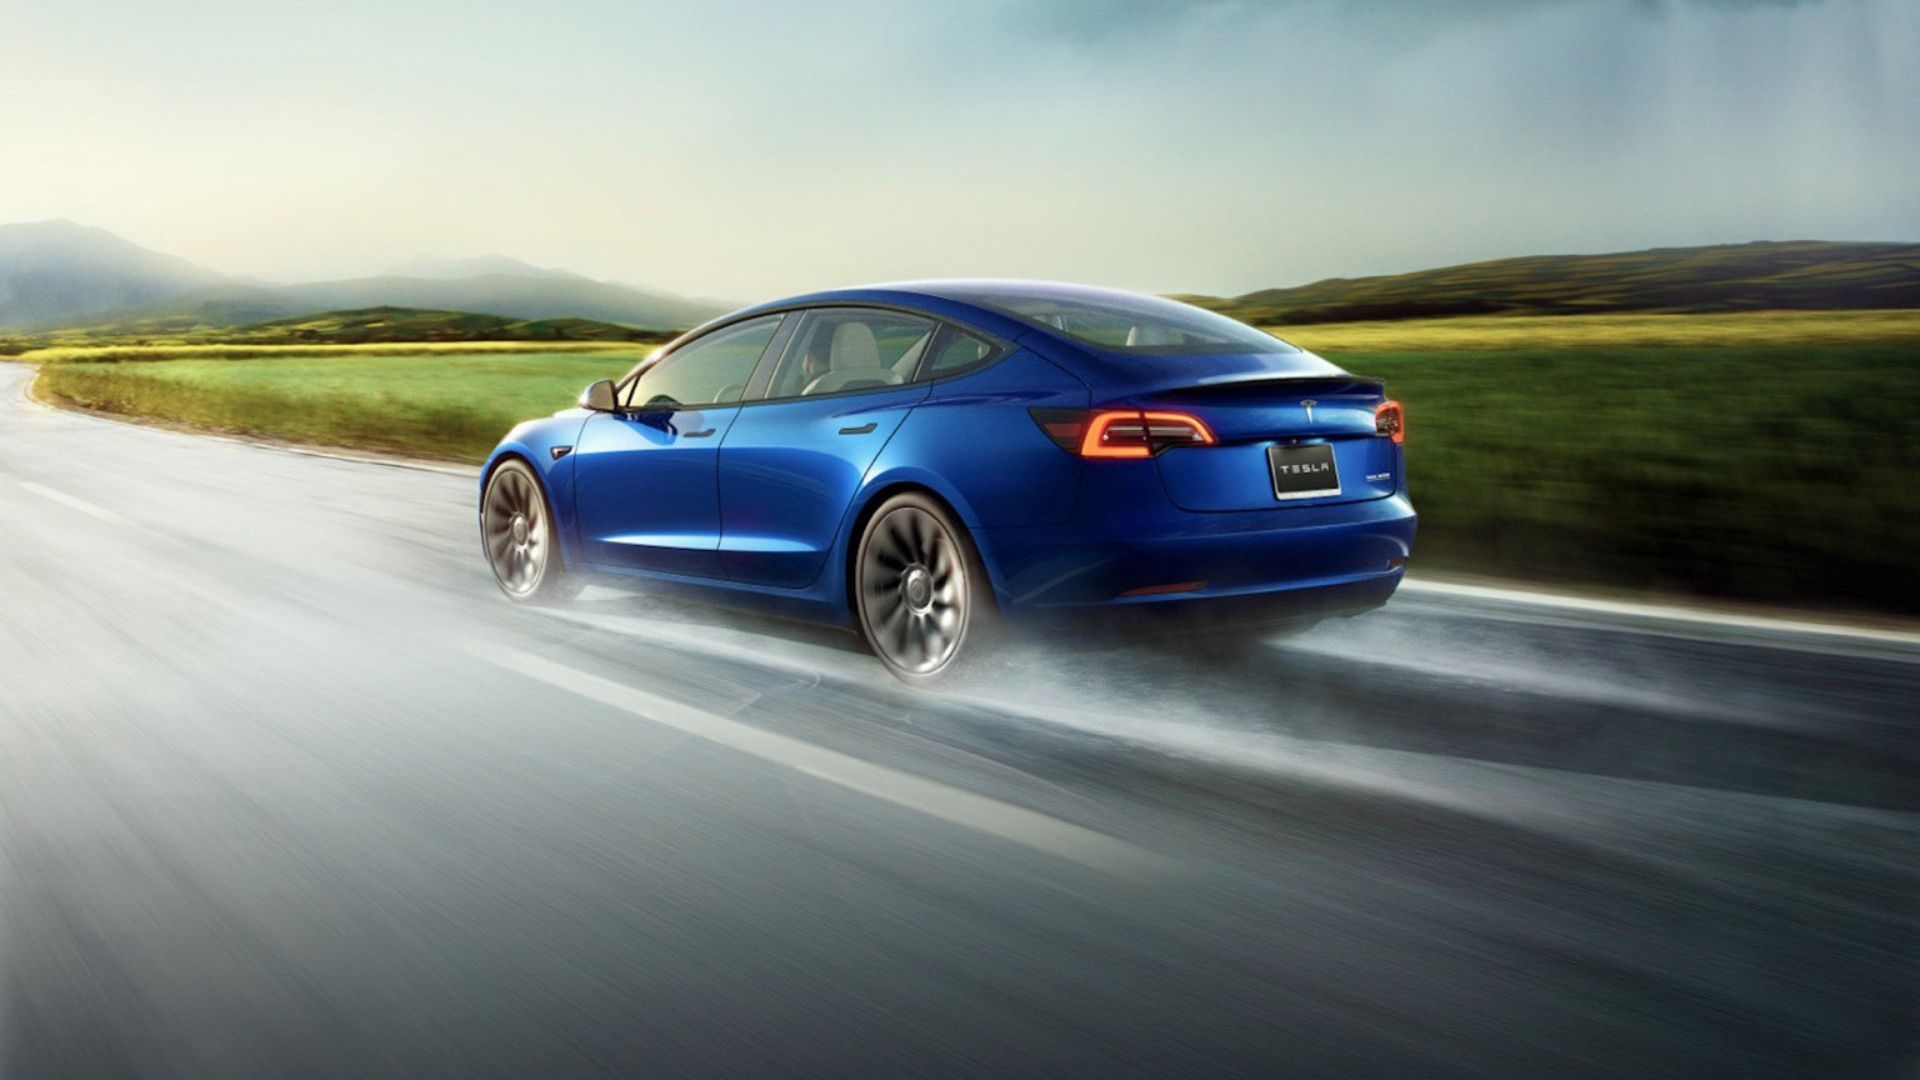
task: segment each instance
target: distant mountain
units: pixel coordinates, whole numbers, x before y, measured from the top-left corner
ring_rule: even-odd
[[[387,271],[387,276],[448,280],[492,275],[579,280],[586,280],[584,276],[564,269],[539,267],[520,260],[498,255],[484,255],[462,258],[416,257],[395,265]]]
[[[724,312],[730,306],[596,280],[564,270],[537,267],[498,255],[458,260],[412,260],[412,273],[288,285],[239,281],[176,258],[138,247],[102,230],[62,221],[0,227],[0,326],[45,332],[85,327],[90,332],[163,334],[239,326],[318,312],[388,306],[493,315],[512,320],[582,319],[649,329],[684,329]]]
[[[1920,308],[1920,244],[1799,241],[1657,249],[1615,254],[1510,258],[1386,276],[1326,280],[1298,287],[1262,290],[1231,298],[1188,296],[1183,298],[1253,323],[1276,324],[1488,314],[1568,314],[1610,312],[1697,312],[1781,309]]]
[[[178,258],[146,249],[103,230],[61,220],[0,225],[0,326],[58,322],[149,304],[224,281],[223,275]]]
[[[36,330],[82,330],[95,335],[174,335],[199,330],[232,328],[300,314],[304,309],[278,286],[234,283],[199,290],[156,303],[88,318],[71,318],[30,328]]]
[[[497,274],[463,279],[439,280],[393,276],[279,286],[224,284],[103,316],[39,325],[38,330],[81,329],[99,335],[167,335],[228,328],[335,311],[390,307],[483,314],[513,320],[581,319],[650,330],[685,329],[726,311],[726,306],[582,278],[528,278]]]

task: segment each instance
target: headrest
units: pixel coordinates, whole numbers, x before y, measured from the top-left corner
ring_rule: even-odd
[[[846,322],[836,327],[831,338],[829,358],[830,369],[834,371],[877,368],[881,367],[877,343],[873,332],[866,324],[858,322]]]

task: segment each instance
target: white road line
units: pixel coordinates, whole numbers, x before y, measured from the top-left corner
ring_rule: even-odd
[[[1430,595],[1482,600],[1589,614],[1604,614],[1669,622],[1920,646],[1920,633],[1801,620],[1705,611],[1678,606],[1639,602],[1608,600],[1553,593],[1412,579],[1402,582],[1399,592],[1412,595]]]
[[[853,791],[1111,874],[1135,874],[1162,869],[1167,861],[1136,846],[1042,814],[908,774],[740,722],[519,651],[471,645],[467,650],[489,663],[550,686]]]
[[[18,480],[18,484],[27,490],[44,498],[108,523],[122,526],[131,524],[127,519],[112,511],[66,493],[30,481]]]

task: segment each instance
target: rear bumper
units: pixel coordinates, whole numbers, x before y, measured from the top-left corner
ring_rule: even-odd
[[[1001,610],[1011,615],[1069,614],[1075,609],[1157,608],[1167,611],[1232,613],[1259,611],[1269,618],[1354,610],[1383,604],[1402,578],[1416,530],[1417,517],[1405,495],[1341,504],[1227,512],[1188,512],[1157,499],[1101,500],[1084,491],[1072,519],[1062,526],[985,530],[982,555],[989,562]]]

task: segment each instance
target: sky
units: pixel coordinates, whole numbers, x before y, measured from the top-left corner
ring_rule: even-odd
[[[0,0],[0,222],[67,217],[221,270],[277,281],[360,276],[415,257],[501,254],[630,283],[743,302],[868,281],[954,276],[1053,277],[1155,291],[1223,293],[1514,255],[1606,251],[1765,239],[1920,240],[1920,0],[974,0],[922,5],[903,0],[714,0],[661,6],[634,0],[332,0],[321,5],[229,0]]]

